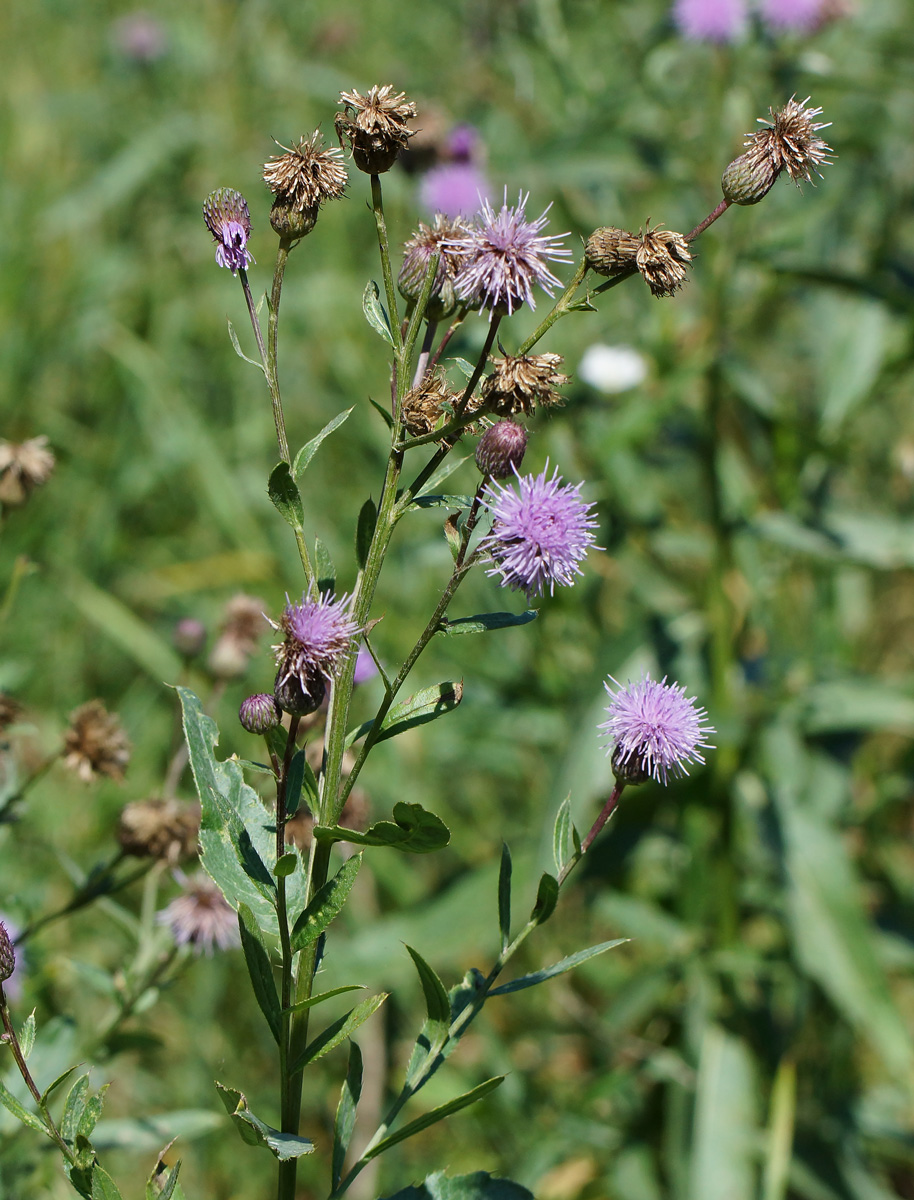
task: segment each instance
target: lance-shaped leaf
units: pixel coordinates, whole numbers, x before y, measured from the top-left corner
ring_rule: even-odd
[[[498,913],[502,950],[506,949],[510,941],[511,909],[511,891],[512,863],[510,851],[507,843],[503,843],[498,886]]]
[[[434,720],[454,710],[461,702],[463,695],[463,683],[446,681],[424,689],[392,708],[384,718],[376,742],[382,741]],[[346,742],[347,748],[373,729],[374,721],[367,721],[347,735]]]
[[[402,1189],[385,1200],[535,1200],[534,1194],[518,1183],[504,1178],[494,1177],[483,1171],[457,1177],[449,1177],[442,1171],[427,1177],[423,1183]]]
[[[406,948],[416,967],[422,987],[426,1005],[427,1017],[417,1044],[418,1055],[414,1054],[408,1071],[407,1084],[411,1082],[412,1069],[418,1062],[437,1055],[446,1041],[451,1019],[451,1008],[448,993],[438,975],[416,950],[407,945]]]
[[[238,907],[238,915],[241,943],[255,996],[277,1045],[280,1041],[282,1020],[280,1003],[276,988],[269,949],[253,914],[246,904],[240,903]]]
[[[453,1100],[433,1109],[382,1140],[363,1155],[365,1161],[376,1157],[392,1146],[406,1139],[483,1098],[501,1084],[506,1076],[497,1076],[488,1080]]]
[[[63,1072],[46,1088],[42,1095],[42,1102],[46,1104],[54,1092],[79,1068],[75,1064]]]
[[[254,915],[259,928],[268,934],[278,936],[278,924],[275,911],[275,881],[267,865],[275,858],[275,831],[272,821],[255,792],[245,783],[241,766],[230,759],[223,762],[216,759],[213,750],[218,741],[218,731],[214,721],[202,712],[199,699],[189,689],[177,688],[184,712],[184,726],[192,770],[201,804],[201,823],[202,865],[234,908],[244,902]],[[290,916],[294,919],[304,906],[305,881],[303,872],[295,872],[287,881],[286,895]]]
[[[370,497],[363,504],[358,517],[356,537],[356,555],[358,565],[361,571],[365,567],[377,520],[377,507],[374,501]]]
[[[18,1037],[20,1048],[23,1058],[27,1060],[30,1055],[35,1042],[36,1030],[36,1025],[35,1010],[33,1009],[22,1025],[19,1032]]]
[[[341,1092],[335,1116],[332,1158],[332,1188],[336,1188],[340,1181],[347,1153],[355,1126],[357,1108],[361,1093],[362,1079],[362,1055],[356,1042],[351,1042],[347,1074]]]
[[[412,507],[421,509],[436,508],[460,509],[472,506],[473,497],[465,494],[424,494],[412,500]]]
[[[394,339],[391,331],[387,313],[380,299],[380,291],[378,285],[373,281],[369,281],[364,291],[362,301],[363,311],[370,325],[389,345],[394,346]]]
[[[587,960],[625,943],[630,939],[622,938],[597,944],[577,952],[548,967],[521,977],[491,990],[489,997],[518,991],[531,987],[569,971]]]
[[[280,462],[273,470],[269,478],[268,491],[271,502],[286,522],[297,531],[302,531],[304,519],[303,503],[299,489],[288,463]]]
[[[161,1153],[155,1167],[146,1184],[145,1193],[145,1200],[176,1200],[181,1191],[178,1187],[178,1179],[182,1160],[177,1161],[172,1169],[167,1168],[162,1161],[162,1157],[170,1147],[170,1143]]]
[[[393,418],[390,412],[375,401],[369,397],[369,401],[373,407],[383,418],[389,430],[393,428]]]
[[[328,550],[324,543],[318,538],[315,542],[315,573],[319,592],[323,594],[335,592],[336,582],[336,571],[335,566]]]
[[[366,985],[344,985],[312,996],[297,1002],[289,1007],[288,1012],[298,1012],[303,1011],[342,994],[357,990],[364,990]]]
[[[294,754],[289,766],[286,782],[285,801],[285,811],[287,820],[293,817],[299,806],[304,780],[306,764],[305,751],[302,747]]]
[[[228,330],[231,341],[237,355],[245,361],[264,372],[263,364],[250,358],[242,351],[238,337],[231,320],[228,320]]]
[[[299,951],[316,940],[329,926],[342,909],[350,893],[362,860],[360,853],[348,859],[333,878],[323,885],[297,920],[292,930],[291,943],[293,951]]]
[[[525,625],[536,619],[539,614],[534,610],[528,610],[519,614],[507,612],[494,612],[453,619],[443,617],[436,632],[450,636],[479,633]]]
[[[572,858],[576,861],[581,857],[581,843],[579,834],[571,818],[570,795],[561,804],[556,817],[553,834],[553,851],[556,870],[560,874],[567,861]]]
[[[411,505],[421,506],[420,502],[422,498],[430,494],[436,493],[449,476],[455,472],[470,456],[466,455],[461,457],[449,457],[433,474],[425,484],[425,488],[420,496],[411,501]]]
[[[314,826],[312,835],[320,841],[344,841],[358,845],[372,847],[389,847],[412,853],[431,853],[448,845],[450,835],[446,825],[434,814],[423,809],[421,805],[398,802],[394,807],[393,813],[394,821],[380,821],[373,824],[364,833],[339,826]]]
[[[369,1019],[386,999],[389,993],[381,993],[360,1003],[342,1017],[332,1023],[310,1042],[301,1055],[289,1066],[289,1073],[295,1075],[310,1063],[316,1061],[338,1045]]]
[[[294,1159],[310,1153],[315,1149],[314,1144],[308,1139],[279,1131],[256,1117],[249,1109],[244,1094],[236,1089],[227,1087],[217,1081],[216,1085],[221,1099],[243,1141],[250,1145],[260,1145],[265,1147],[280,1161]]]
[[[0,1103],[18,1120],[24,1125],[38,1132],[51,1136],[44,1124],[39,1118],[23,1106],[19,1100],[10,1093],[4,1084],[0,1081]]]
[[[354,405],[339,414],[324,426],[319,433],[301,448],[295,458],[292,468],[292,476],[296,481],[300,480],[322,442],[333,432],[346,421],[354,409]]]
[[[530,922],[535,926],[543,924],[550,918],[554,911],[558,900],[559,890],[557,879],[545,872],[541,877],[534,907],[531,913]]]
[[[92,1169],[91,1176],[91,1200],[123,1200],[122,1195],[111,1176],[96,1164]]]

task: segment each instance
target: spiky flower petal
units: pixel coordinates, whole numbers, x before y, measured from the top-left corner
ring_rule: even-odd
[[[204,202],[203,211],[204,220],[216,244],[215,258],[218,265],[230,269],[234,275],[237,270],[242,270],[255,260],[246,248],[251,231],[250,215],[246,201],[240,193],[230,188],[221,188],[211,193]]]
[[[764,128],[747,135],[745,145],[758,154],[766,154],[776,173],[786,172],[799,187],[801,180],[812,182],[813,173],[820,175],[819,166],[830,164],[833,152],[826,142],[817,136],[819,130],[829,127],[831,123],[818,123],[812,119],[822,113],[822,108],[807,108],[810,96],[798,103],[794,97],[780,110],[769,109],[770,122],[763,118],[758,119]]]
[[[582,572],[579,564],[596,540],[592,531],[598,523],[591,518],[594,505],[581,500],[580,491],[583,484],[569,485],[563,483],[557,471],[547,480],[548,463],[541,475],[517,476],[517,488],[491,483],[484,488],[483,495],[492,515],[492,528],[479,547],[490,554],[493,564],[487,573],[501,578],[502,585],[525,592],[528,599],[543,595],[547,587],[552,595],[555,583],[569,587]]]
[[[710,747],[706,737],[716,731],[707,721],[707,711],[696,706],[695,698],[686,698],[685,687],[652,680],[646,673],[639,682],[622,685],[611,676],[605,686],[611,702],[606,710],[610,717],[598,727],[607,737],[607,754],[611,753],[614,773],[621,783],[641,783],[650,777],[666,785],[670,776],[687,775],[687,764],[705,762],[700,750]]]
[[[403,261],[398,278],[398,286],[402,295],[409,300],[417,300],[421,294],[432,257],[437,254],[439,260],[426,311],[429,320],[442,320],[452,313],[456,305],[454,281],[461,265],[460,256],[446,250],[449,240],[469,234],[469,226],[461,219],[451,219],[439,212],[430,226],[420,222],[417,230],[405,244]]]
[[[547,261],[565,261],[571,257],[571,251],[558,244],[566,234],[543,236],[541,232],[548,223],[548,208],[534,221],[526,221],[525,208],[529,194],[520,194],[516,207],[507,207],[506,194],[503,203],[497,214],[486,199],[469,233],[448,243],[452,252],[463,256],[464,260],[455,280],[455,288],[460,298],[496,311],[511,313],[525,302],[535,309],[533,287],[538,286],[551,295],[560,282],[548,268]]]

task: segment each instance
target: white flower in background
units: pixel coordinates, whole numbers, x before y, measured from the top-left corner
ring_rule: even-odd
[[[636,349],[625,345],[613,346],[598,343],[590,346],[583,354],[576,373],[579,378],[599,391],[609,394],[622,392],[638,386],[644,381],[648,373],[648,362]]]

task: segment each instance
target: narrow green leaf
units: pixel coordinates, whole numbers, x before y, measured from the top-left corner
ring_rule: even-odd
[[[779,1062],[771,1092],[762,1195],[762,1200],[785,1200],[788,1193],[790,1168],[794,1138],[796,1110],[796,1065],[793,1060],[785,1057]]]
[[[306,802],[312,813],[316,810],[319,797],[319,789],[317,780],[313,769],[305,758],[304,767],[303,791]]]
[[[451,636],[484,632],[526,625],[537,618],[538,614],[535,610],[528,610],[519,614],[505,612],[494,612],[453,619],[443,617],[436,632]]]
[[[630,939],[620,938],[594,945],[570,955],[551,966],[526,975],[491,990],[489,995],[494,996],[519,991],[536,985],[573,969],[587,960],[623,944]]]
[[[374,533],[377,520],[377,507],[373,500],[369,497],[362,506],[358,519],[356,537],[356,553],[359,569],[363,570],[366,564],[371,543]]]
[[[536,900],[531,914],[530,921],[537,926],[546,922],[554,912],[558,900],[559,890],[557,879],[545,872],[540,878]]]
[[[423,689],[389,711],[384,720],[377,741],[382,741],[434,720],[454,710],[461,702],[463,695],[463,683],[446,681],[430,687]],[[367,721],[347,734],[346,743],[347,747],[355,743],[373,727],[373,721]]]
[[[177,1200],[176,1192],[181,1164],[179,1159],[170,1170],[163,1165],[160,1159],[153,1174],[147,1182],[145,1200]]]
[[[50,1135],[42,1121],[22,1105],[8,1090],[2,1082],[0,1082],[0,1101],[7,1110],[24,1125],[36,1131]]]
[[[121,1193],[111,1177],[103,1168],[96,1164],[92,1169],[91,1196],[92,1200],[123,1200]]]
[[[428,1112],[382,1140],[363,1156],[367,1160],[373,1159],[391,1147],[481,1099],[500,1085],[506,1076],[498,1076],[490,1079],[457,1098]]]
[[[49,1086],[42,1095],[43,1102],[47,1103],[51,1096],[70,1076],[77,1068],[76,1064],[59,1075]]]
[[[246,362],[253,365],[263,373],[264,369],[262,363],[249,357],[242,351],[239,340],[232,321],[227,321],[229,335],[234,349],[237,355]]]
[[[591,300],[585,298],[571,303],[568,307],[568,311],[594,312],[598,311],[594,305],[589,301]]]
[[[445,1043],[450,1023],[450,1002],[448,993],[438,975],[416,950],[407,944],[406,948],[416,967],[422,987],[426,1005],[427,1017],[422,1033],[422,1041],[427,1044],[427,1055],[434,1057]]]
[[[456,357],[451,360],[464,375],[468,380],[474,375],[475,367],[469,362],[461,357]]]
[[[88,1095],[79,1124],[77,1135],[77,1142],[81,1138],[90,1139],[100,1117],[106,1093],[110,1085],[105,1083],[94,1095]]]
[[[385,408],[369,397],[369,402],[383,418],[389,430],[393,428],[393,418],[389,410]]]
[[[250,1145],[260,1145],[266,1147],[280,1161],[286,1161],[314,1152],[314,1144],[308,1139],[277,1130],[256,1117],[248,1107],[245,1095],[236,1089],[229,1088],[217,1081],[216,1085],[221,1099],[243,1141]]]
[[[21,1026],[18,1036],[20,1047],[23,1057],[27,1060],[30,1055],[35,1042],[36,1028],[35,1010],[33,1009]]]
[[[450,836],[449,830],[440,819],[417,804],[398,802],[393,809],[394,822],[380,821],[372,824],[366,832],[360,832],[339,826],[314,826],[312,835],[320,841],[343,841],[362,846],[389,847],[412,853],[429,853],[439,850],[448,844]]]
[[[512,861],[508,844],[503,842],[498,885],[498,910],[499,926],[501,935],[502,951],[506,948],[510,941],[511,911],[511,891]]]
[[[362,301],[363,312],[372,328],[393,348],[394,342],[387,313],[380,299],[380,291],[378,285],[373,281],[369,281],[364,291]]]
[[[315,567],[318,589],[322,594],[334,593],[336,585],[336,571],[335,566],[328,550],[324,543],[318,538],[315,542]]]
[[[279,462],[269,476],[268,491],[271,502],[286,522],[296,531],[302,531],[304,519],[304,510],[301,495],[288,463]]]
[[[292,1012],[298,1012],[303,1011],[342,994],[357,990],[364,990],[364,985],[344,985],[310,997],[291,1005],[287,1011]]]
[[[535,1200],[534,1194],[518,1183],[502,1177],[494,1177],[481,1170],[470,1175],[447,1177],[445,1170],[426,1177],[422,1184],[410,1186],[385,1199],[388,1200]]]
[[[294,924],[291,936],[292,951],[299,951],[316,940],[328,927],[343,908],[351,890],[363,858],[359,854],[351,857],[346,861],[334,877],[321,887]]]
[[[566,861],[569,837],[571,828],[570,799],[570,794],[563,801],[559,808],[556,818],[553,834],[553,850],[556,872],[560,873]]]
[[[76,1080],[67,1096],[59,1127],[62,1137],[70,1144],[74,1144],[86,1107],[89,1090],[89,1075],[85,1074]]]
[[[467,455],[456,457],[452,455],[436,470],[428,480],[421,495],[412,503],[417,503],[423,496],[438,493],[443,483],[472,456]]]
[[[238,918],[242,947],[255,997],[275,1040],[279,1045],[282,1024],[281,1011],[270,953],[264,937],[250,908],[245,903],[238,903]]]
[[[473,497],[465,494],[423,494],[412,501],[410,507],[420,509],[438,508],[457,509],[463,509],[468,508],[472,505]]]
[[[295,752],[289,766],[286,783],[285,802],[286,820],[291,819],[297,810],[300,802],[306,763],[304,747]]]
[[[332,1157],[332,1188],[335,1190],[340,1181],[348,1150],[355,1127],[357,1108],[361,1093],[362,1079],[362,1058],[359,1046],[351,1041],[347,1074],[341,1092],[335,1116]]]
[[[758,1134],[755,1113],[755,1074],[750,1052],[744,1041],[709,1023],[702,1039],[699,1061],[689,1195],[708,1200],[754,1200],[757,1194],[756,1167]]]
[[[292,475],[296,482],[300,480],[322,442],[333,432],[346,421],[354,410],[354,406],[339,414],[324,426],[319,433],[301,448],[295,458],[292,468]]]
[[[296,1074],[309,1064],[319,1059],[342,1042],[366,1021],[367,1021],[386,999],[389,993],[381,993],[365,1000],[329,1026],[313,1039],[298,1058],[290,1065],[289,1074]]]

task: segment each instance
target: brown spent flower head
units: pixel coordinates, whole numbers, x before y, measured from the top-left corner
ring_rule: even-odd
[[[562,356],[554,353],[546,353],[537,355],[505,356],[496,360],[492,374],[487,377],[482,388],[483,398],[488,407],[501,416],[507,417],[517,413],[533,415],[537,404],[544,407],[563,405],[564,400],[556,390],[569,382],[569,377],[559,372],[558,368],[564,361]]]
[[[448,388],[447,381],[442,372],[436,370],[415,387],[409,390],[404,397],[402,411],[404,427],[410,435],[416,437],[431,433],[437,426],[443,416],[453,408],[459,397]]]
[[[131,746],[118,717],[108,712],[101,700],[94,699],[77,708],[70,716],[70,724],[65,734],[63,751],[65,764],[87,783],[100,775],[121,781],[130,758]]]
[[[9,979],[15,971],[16,960],[12,940],[4,923],[0,920],[0,984]]]
[[[822,108],[806,108],[810,97],[798,103],[794,97],[779,111],[769,108],[770,124],[763,118],[758,119],[765,127],[747,135],[745,145],[769,158],[771,164],[778,175],[784,170],[799,187],[802,179],[812,183],[812,173],[821,175],[818,168],[831,162],[833,153],[827,143],[816,135],[820,129],[829,127],[831,123],[817,123],[812,119],[822,113]]]
[[[453,312],[457,303],[454,280],[464,261],[463,256],[446,244],[449,239],[467,237],[471,231],[469,225],[460,218],[452,219],[441,213],[436,213],[432,227],[420,222],[418,229],[404,245],[404,257],[398,277],[398,287],[405,299],[416,301],[421,294],[430,262],[435,253],[440,256],[426,311],[426,318],[435,321],[443,320]]]
[[[687,265],[692,259],[686,240],[680,233],[655,227],[652,231],[648,223],[647,229],[641,232],[641,243],[636,256],[636,265],[655,297],[669,296],[682,286],[687,274]]]
[[[219,636],[209,656],[208,666],[212,674],[220,678],[234,678],[244,674],[250,659],[257,649],[261,635],[265,632],[267,619],[264,615],[265,602],[257,598],[239,592],[226,603]]]
[[[117,832],[117,839],[125,854],[137,857],[150,857],[172,865],[197,853],[201,816],[199,803],[170,798],[150,798],[128,803],[121,812]]]
[[[48,447],[48,439],[44,434],[17,444],[0,439],[0,502],[14,508],[25,503],[33,491],[44,484],[53,472],[56,461],[54,454]]]
[[[22,706],[16,699],[5,692],[0,691],[0,733],[4,732],[19,719],[22,712]]]
[[[319,129],[308,138],[303,137],[290,147],[280,146],[285,153],[270,159],[263,167],[263,179],[276,198],[295,212],[302,214],[328,200],[341,198],[348,180],[341,150],[336,147],[321,149],[324,139]]]
[[[592,233],[585,246],[585,260],[588,266],[600,275],[611,276],[635,266],[636,256],[641,243],[634,234],[616,227],[601,227]]]
[[[344,111],[336,114],[335,127],[341,143],[344,135],[349,142],[353,160],[358,169],[370,174],[380,174],[390,169],[402,148],[406,147],[415,131],[409,128],[407,122],[418,115],[415,103],[402,92],[396,93],[392,84],[374,85],[364,97],[356,90],[341,93],[340,102],[345,106]]]
[[[725,199],[739,205],[752,205],[760,202],[772,187],[778,176],[769,154],[759,146],[755,146],[730,163],[724,172],[721,181],[722,192]]]

